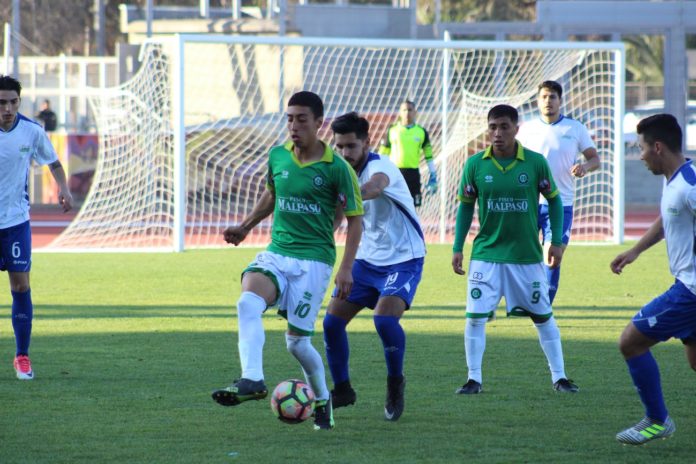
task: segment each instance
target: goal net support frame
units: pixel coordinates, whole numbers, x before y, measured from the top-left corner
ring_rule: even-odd
[[[507,103],[519,108],[521,119],[536,117],[536,88],[544,79],[558,80],[564,87],[562,111],[587,125],[597,145],[603,167],[577,182],[574,241],[622,243],[624,225],[624,154],[623,133],[625,49],[622,43],[558,42],[425,41],[187,35],[146,41],[141,50],[142,66],[132,80],[91,99],[100,135],[99,158],[92,188],[74,222],[46,249],[75,251],[174,250],[224,245],[221,232],[247,215],[265,187],[265,152],[285,138],[285,104],[292,93],[299,90],[315,90],[325,101],[326,121],[319,134],[329,142],[329,120],[347,111],[357,111],[370,119],[372,150],[377,151],[380,139],[397,116],[399,103],[405,99],[416,101],[418,123],[429,129],[440,183],[438,193],[426,195],[419,211],[429,243],[448,243],[452,240],[456,210],[456,191],[465,159],[486,146],[485,115],[494,104]],[[268,243],[271,223],[268,217],[249,236],[248,244],[260,245]]]

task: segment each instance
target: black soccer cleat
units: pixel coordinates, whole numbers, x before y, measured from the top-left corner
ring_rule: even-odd
[[[317,401],[314,410],[314,430],[329,430],[334,428],[335,424],[334,425],[332,402],[330,398],[329,400]]]
[[[469,379],[464,385],[456,390],[456,394],[478,394],[482,392],[482,384],[472,379]]]
[[[245,401],[254,400],[261,400],[267,396],[268,390],[263,380],[254,381],[246,378],[242,378],[233,382],[233,384],[226,388],[214,391],[211,395],[214,401],[224,406],[235,406]]]
[[[557,380],[553,385],[553,389],[556,391],[570,393],[576,393],[579,391],[579,387],[571,380],[564,378]]]
[[[402,415],[404,408],[404,401],[405,379],[403,376],[397,377],[387,376],[387,392],[384,412],[386,421],[397,421]]]
[[[351,387],[350,381],[341,382],[336,384],[333,390],[331,390],[332,405],[334,409],[347,406],[352,405],[356,402],[356,398],[357,396],[355,390]]]

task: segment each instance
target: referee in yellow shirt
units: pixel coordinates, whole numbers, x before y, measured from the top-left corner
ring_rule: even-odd
[[[437,179],[435,166],[433,161],[432,146],[426,129],[415,123],[416,109],[412,101],[406,100],[401,103],[399,113],[399,120],[389,128],[380,148],[379,153],[390,157],[403,174],[414,201],[415,206],[421,206],[421,183],[419,167],[421,151],[422,152],[430,172],[430,177],[426,189],[431,193],[437,192]]]

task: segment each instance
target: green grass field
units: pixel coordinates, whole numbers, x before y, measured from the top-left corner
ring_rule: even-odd
[[[571,247],[566,254],[561,287],[554,310],[562,332],[568,374],[582,388],[578,395],[564,395],[553,392],[546,362],[529,319],[505,319],[503,310],[487,328],[488,342],[484,365],[484,394],[471,397],[454,395],[454,390],[466,380],[463,339],[466,280],[451,273],[449,246],[430,246],[423,278],[414,306],[402,320],[407,333],[406,374],[406,412],[396,424],[383,420],[386,372],[381,347],[368,310],[350,325],[352,381],[359,395],[357,404],[335,411],[336,429],[330,432],[313,432],[311,422],[290,426],[275,419],[266,400],[224,409],[209,398],[211,390],[228,384],[239,372],[236,343],[236,300],[240,291],[239,274],[257,250],[233,249],[166,254],[35,254],[32,275],[35,315],[31,355],[37,379],[28,383],[16,380],[12,368],[14,341],[11,328],[9,291],[0,292],[0,463],[307,463],[614,462],[691,462],[696,451],[694,377],[679,342],[673,340],[653,350],[661,368],[666,401],[678,429],[673,438],[638,448],[620,446],[613,434],[641,418],[643,411],[616,345],[620,332],[638,308],[670,285],[663,245],[657,245],[618,277],[610,273],[607,263],[626,246]],[[298,364],[285,349],[284,322],[269,310],[264,318],[266,333],[265,363],[266,383],[271,387],[283,379],[302,376]],[[320,321],[313,342],[324,354]]]

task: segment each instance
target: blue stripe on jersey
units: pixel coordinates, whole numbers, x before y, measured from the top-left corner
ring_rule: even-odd
[[[27,170],[27,175],[25,179],[25,184],[24,193],[25,201],[29,202],[30,198],[28,193],[29,181],[29,176],[31,171],[31,167],[28,172]]]
[[[560,114],[559,119],[554,122],[549,125],[556,125],[560,123],[565,117],[563,114]]]
[[[375,161],[380,159],[380,155],[377,154],[372,152],[368,152],[367,159],[363,166],[357,174],[358,176],[359,177],[367,166],[368,162]]]
[[[543,118],[540,117],[539,120],[543,123],[550,126],[556,125],[566,118],[568,119],[572,119],[562,114],[561,113],[559,117],[555,122],[551,123],[546,122]]]
[[[687,183],[692,186],[696,185],[696,174],[691,167],[691,161],[687,159],[687,162],[681,166],[675,175],[681,173],[682,176]],[[674,175],[671,177],[674,178]]]
[[[43,128],[43,126],[36,121],[27,117],[20,113],[18,113],[17,116],[18,116],[16,119],[17,123],[19,120],[20,119],[39,126]]]
[[[414,229],[415,229],[420,237],[424,240],[424,235],[418,223],[401,204],[395,201],[394,202],[394,203],[400,212],[406,216],[406,217],[412,225]]]
[[[402,205],[390,198],[389,198],[396,206],[401,213],[404,214],[417,232],[420,237],[424,240],[424,235],[418,223],[409,213]],[[371,161],[375,161],[380,159],[380,155],[372,152],[368,152],[367,161],[363,166],[358,176],[360,176],[367,165]]]

